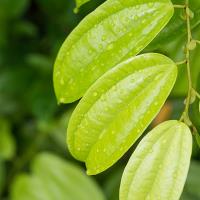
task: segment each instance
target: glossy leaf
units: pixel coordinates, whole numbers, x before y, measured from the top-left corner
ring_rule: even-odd
[[[127,151],[143,132],[161,108],[169,94],[175,82],[177,74],[177,68],[173,62],[163,55],[151,53],[153,54],[145,54],[134,57],[120,64],[106,73],[91,86],[79,103],[71,117],[68,128],[68,146],[73,156],[79,160],[86,162],[87,170],[88,168],[87,174],[96,174],[103,171],[112,165]]]
[[[167,23],[172,16],[174,11],[173,6],[169,0],[108,0],[85,18],[73,31],[66,40],[62,46],[57,57],[54,68],[54,86],[56,95],[59,102],[64,103],[72,102],[80,98],[94,81],[98,79],[100,76],[120,62],[137,54],[148,45]]]
[[[159,125],[150,132],[145,136],[136,149],[129,161],[127,165],[123,174],[120,189],[120,200],[132,200],[145,199],[152,200],[156,199],[169,200],[178,200],[182,192],[187,175],[189,167],[191,154],[192,150],[192,137],[191,133],[189,129],[184,123],[173,120],[171,121],[167,121]]]
[[[54,155],[47,153],[42,153],[36,157],[32,167],[33,175],[25,175],[27,174],[20,175],[16,178],[12,186],[11,196],[11,200],[57,200],[55,199],[64,200],[86,200],[91,199],[100,200],[104,200],[104,197],[100,190],[92,179],[84,174],[81,169],[70,163],[65,161],[58,157]]]

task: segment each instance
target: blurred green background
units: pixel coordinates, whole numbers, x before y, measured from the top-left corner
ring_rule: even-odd
[[[9,199],[14,200],[98,200],[106,199],[111,200],[118,200],[118,193],[121,175],[126,164],[135,146],[116,164],[109,170],[95,177],[86,177],[84,170],[84,165],[74,160],[69,153],[65,141],[67,124],[73,110],[77,103],[66,105],[57,105],[53,89],[52,77],[54,60],[61,45],[66,37],[81,20],[85,16],[101,4],[104,0],[93,0],[83,6],[78,14],[72,13],[76,3],[72,0],[0,0],[0,199],[5,200]],[[183,61],[186,36],[185,23],[183,19],[183,14],[181,10],[177,10],[172,20],[156,39],[146,48],[143,52],[162,52],[176,61]],[[175,87],[166,105],[153,124],[172,118],[178,119],[184,106],[183,102],[187,89],[187,79],[184,65],[179,68],[179,77]],[[197,143],[194,142],[194,147],[191,167],[182,198],[184,200],[200,200],[200,152]],[[196,47],[191,56],[193,81],[198,91],[200,91],[200,47]],[[191,7],[194,14],[192,21],[192,31],[195,38],[200,40],[200,0],[191,0]],[[192,104],[191,117],[199,132],[200,130],[200,116],[198,108],[198,100]],[[184,0],[173,0],[177,4],[182,4]]]

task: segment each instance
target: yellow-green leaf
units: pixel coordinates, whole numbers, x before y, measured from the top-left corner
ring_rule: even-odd
[[[147,46],[151,42],[167,23],[172,16],[174,11],[172,3],[168,0],[108,0],[85,18],[72,32],[67,38],[59,51],[54,68],[54,87],[57,98],[60,103],[67,103],[72,102],[82,97],[85,92],[100,76],[120,62],[137,54]]]
[[[160,54],[151,53],[134,57],[123,62],[106,73],[93,84],[83,97],[73,113],[69,123],[67,137],[69,149],[74,157],[85,162],[88,170],[87,174],[96,174],[101,172],[108,168],[112,165],[127,151],[143,132],[159,111],[169,94],[175,82],[177,74],[177,67],[170,59]]]
[[[189,167],[191,154],[192,150],[192,136],[190,131],[188,127],[183,123],[175,120],[171,120],[163,123],[159,125],[150,132],[145,136],[136,149],[129,161],[127,165],[123,174],[120,189],[120,200],[144,200],[142,199],[151,200],[159,199],[162,200],[178,200],[182,192],[187,175]]]

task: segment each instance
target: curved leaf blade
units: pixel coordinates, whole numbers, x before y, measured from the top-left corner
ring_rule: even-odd
[[[82,170],[75,165],[65,161],[57,156],[49,153],[41,153],[36,157],[32,166],[32,175],[24,174],[19,175],[15,180],[12,186],[11,199],[14,200],[49,200],[53,200],[57,199],[62,200],[86,200],[90,199],[101,200],[106,200],[103,194],[95,182],[89,177],[84,174]]]
[[[69,149],[73,156],[79,160],[86,162],[87,170],[87,174],[96,174],[103,171],[112,165],[127,151],[143,132],[159,111],[169,94],[175,82],[177,74],[177,68],[173,62],[168,58],[159,54],[151,53],[134,57],[120,64],[106,73],[92,85],[81,100],[73,113],[68,125],[67,140]]]
[[[150,132],[144,138],[140,143],[133,154],[128,163],[123,174],[121,183],[120,192],[120,200],[149,199],[147,200],[156,199],[174,200],[178,200],[182,192],[187,175],[189,167],[191,154],[192,150],[192,136],[190,131],[188,127],[183,123],[175,120],[170,120],[172,121],[167,121],[159,125]]]
[[[172,16],[174,11],[173,6],[169,0],[120,0],[108,0],[85,18],[66,39],[59,52],[55,63],[53,76],[54,82],[54,87],[57,98],[60,103],[69,103],[81,98],[87,89],[103,74],[108,70],[117,64],[137,54],[147,46],[156,36],[168,22]]]

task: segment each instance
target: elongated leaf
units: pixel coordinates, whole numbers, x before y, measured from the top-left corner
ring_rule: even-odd
[[[124,154],[143,132],[160,109],[168,96],[174,84],[177,74],[177,68],[171,60],[162,55],[153,53],[151,54],[146,54],[134,57],[120,64],[106,73],[92,85],[76,108],[70,120],[68,128],[68,143],[69,149],[75,158],[85,162],[88,170],[87,174],[98,174],[112,165]]]
[[[108,0],[93,12],[87,16],[69,36],[62,46],[57,57],[54,68],[54,86],[57,98],[59,102],[64,103],[72,102],[82,97],[85,92],[91,84],[109,69],[113,67],[120,62],[137,54],[148,45],[167,23],[173,14],[173,6],[169,0]]]
[[[156,199],[169,200],[178,200],[182,192],[183,188],[187,175],[189,167],[191,154],[192,150],[192,137],[191,133],[189,129],[184,123],[173,120],[162,123],[155,128],[141,141],[136,150],[133,154],[127,165],[123,174],[121,183],[120,192],[120,200],[132,200],[145,199],[152,200]]]
[[[28,175],[24,174],[17,177],[12,187],[11,198],[13,200],[86,200],[91,199],[100,200],[104,200],[104,197],[100,190],[92,179],[84,174],[81,169],[74,165],[65,161],[54,155],[47,153],[42,153],[36,157],[35,161],[32,167],[33,175]]]

